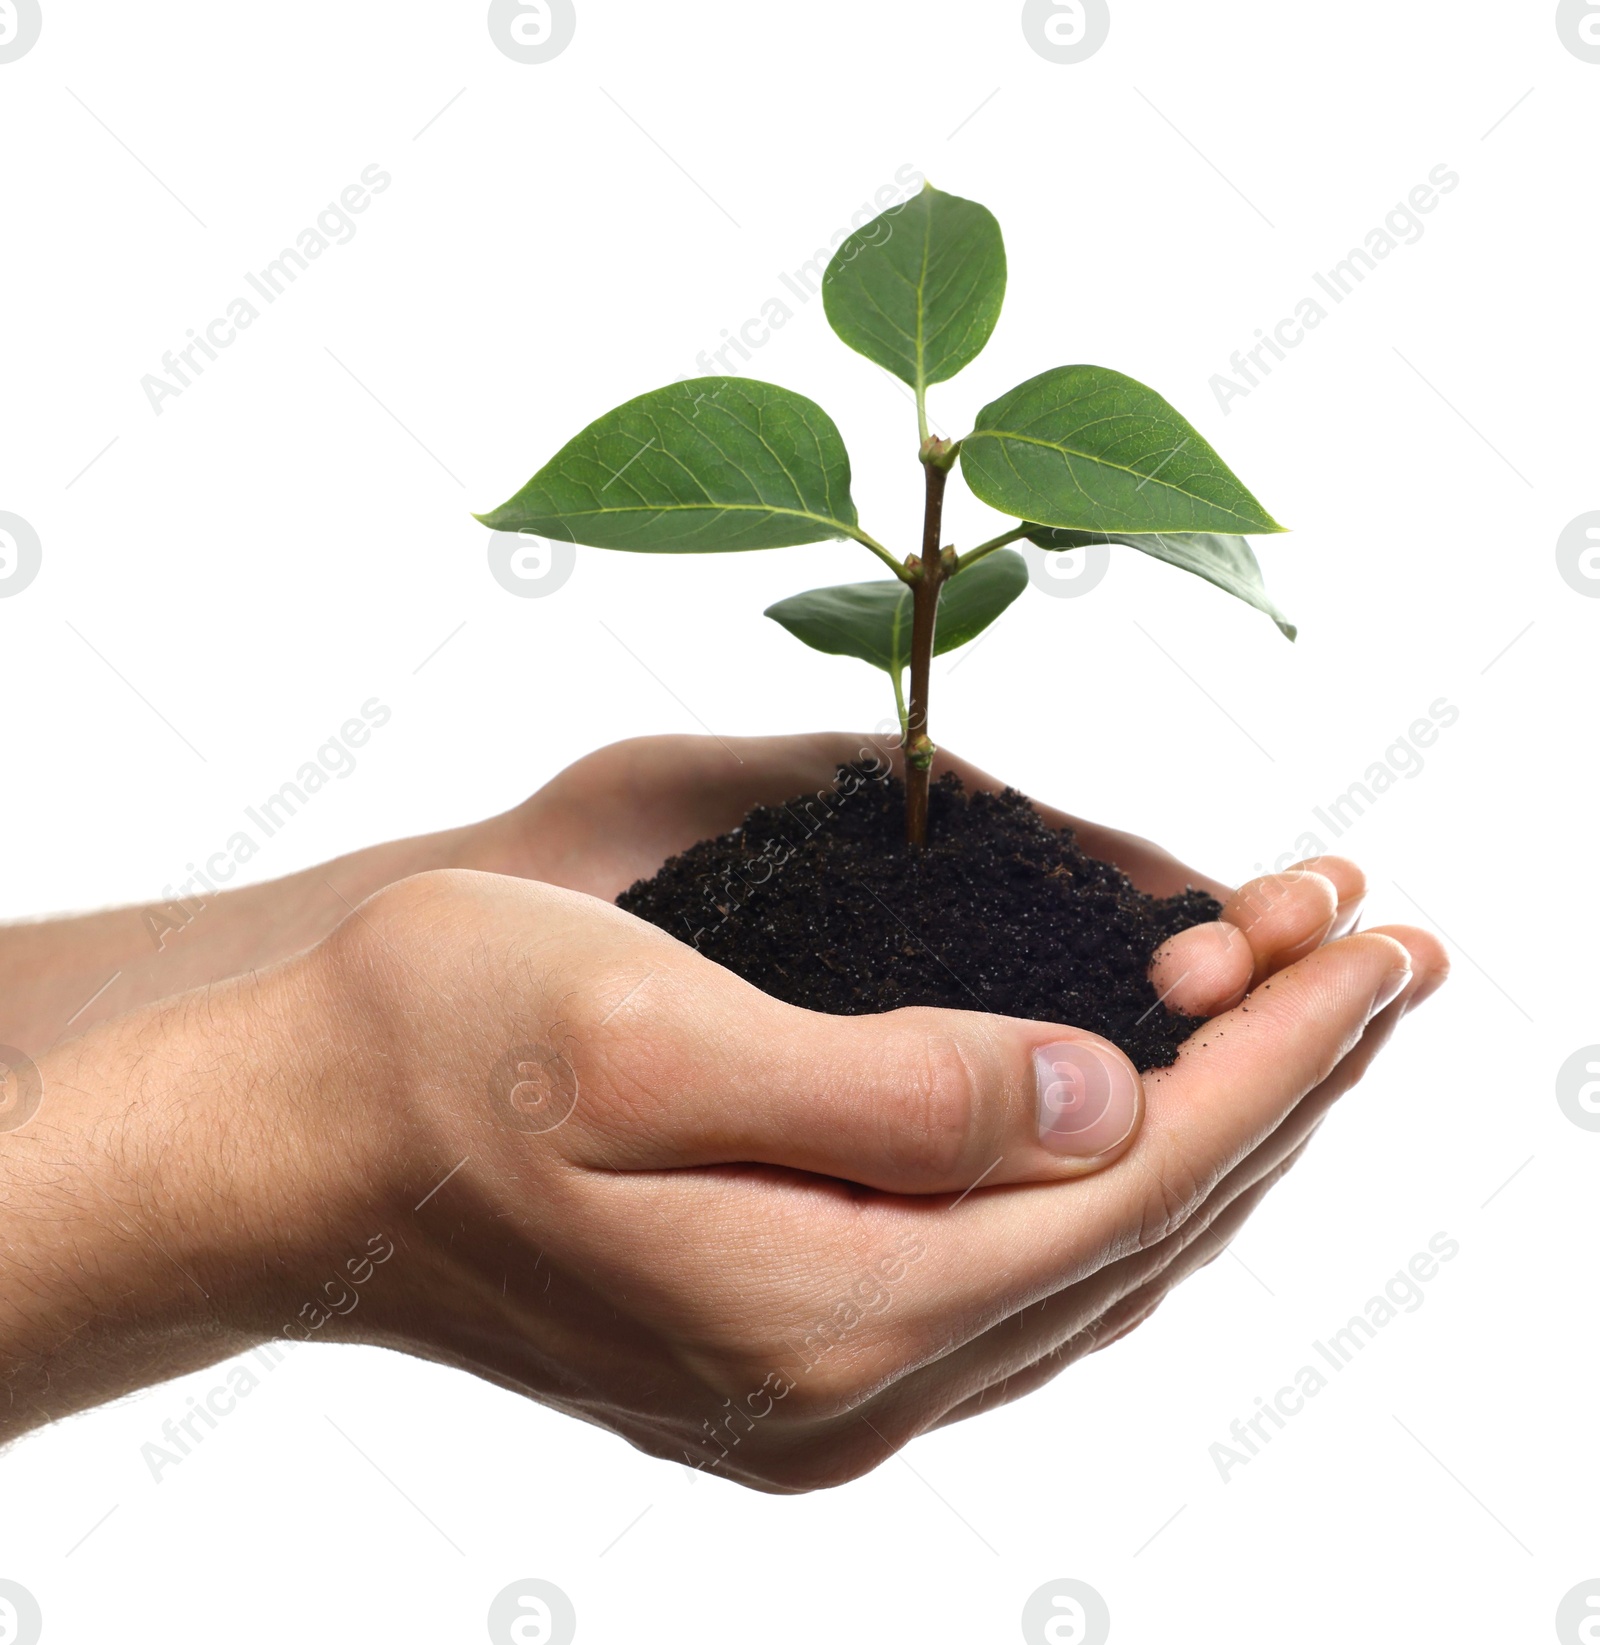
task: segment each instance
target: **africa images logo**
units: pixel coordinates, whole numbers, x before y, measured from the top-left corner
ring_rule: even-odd
[[[488,29],[495,46],[512,61],[529,65],[549,62],[566,50],[575,35],[577,19],[573,0],[492,0],[488,13]]]
[[[16,62],[26,55],[38,41],[42,28],[42,14],[38,0],[0,0],[0,65]]]
[[[37,578],[42,562],[42,546],[38,535],[27,521],[14,514],[0,511],[0,599],[12,597],[24,591]]]

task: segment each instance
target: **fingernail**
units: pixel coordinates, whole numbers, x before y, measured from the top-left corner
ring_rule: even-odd
[[[1413,973],[1411,966],[1407,965],[1391,971],[1375,993],[1368,1015],[1369,1021],[1396,999],[1412,979]]]
[[[1141,1085],[1127,1061],[1091,1042],[1077,1041],[1046,1045],[1034,1050],[1040,1136],[1043,1146],[1056,1154],[1077,1158],[1093,1158],[1126,1139],[1137,1119]]]
[[[1365,896],[1360,896],[1341,906],[1330,929],[1326,940],[1331,941],[1346,936],[1356,927],[1364,907]]]

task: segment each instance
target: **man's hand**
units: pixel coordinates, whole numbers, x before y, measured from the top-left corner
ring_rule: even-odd
[[[369,899],[326,942],[280,968],[121,1019],[44,1060],[45,1104],[27,1129],[0,1138],[13,1197],[0,1211],[7,1265],[0,1317],[12,1432],[278,1334],[382,1343],[457,1365],[622,1434],[642,1448],[770,1490],[803,1490],[859,1476],[919,1432],[1028,1387],[1139,1321],[1186,1272],[1207,1258],[1294,1157],[1330,1102],[1354,1082],[1403,1010],[1437,986],[1445,960],[1431,937],[1404,929],[1344,937],[1280,969],[1280,950],[1258,956],[1273,979],[1143,1086],[1117,1051],[1066,1026],[922,1009],[841,1020],[773,1001],[654,928],[585,895],[499,876],[451,872],[409,878]],[[328,1284],[377,1235],[397,1251],[347,1312]]]

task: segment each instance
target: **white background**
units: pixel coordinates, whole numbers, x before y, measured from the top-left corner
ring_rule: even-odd
[[[509,806],[585,750],[640,731],[760,733],[871,725],[889,710],[880,675],[805,651],[759,615],[774,598],[876,569],[853,544],[664,562],[587,550],[558,594],[518,600],[492,581],[477,524],[584,422],[632,394],[687,374],[905,164],[997,212],[1011,257],[1007,307],[989,350],[932,402],[947,434],[1014,381],[1077,359],[1113,365],[1164,391],[1295,533],[1260,547],[1271,590],[1303,630],[1292,647],[1257,612],[1126,550],[1085,598],[1026,596],[935,696],[938,739],[1044,799],[1154,836],[1215,874],[1238,880],[1315,831],[1372,874],[1370,919],[1434,923],[1451,937],[1458,968],[1236,1244],[1132,1338],[1003,1413],[929,1437],[861,1483],[805,1499],[769,1499],[635,1455],[625,1444],[459,1375],[372,1350],[302,1350],[157,1485],[139,1451],[220,1369],[31,1436],[0,1459],[0,1572],[39,1596],[48,1640],[478,1640],[492,1595],[525,1575],[560,1584],[588,1641],[1012,1640],[1034,1589],[1073,1576],[1106,1596],[1118,1642],[1548,1638],[1560,1596],[1600,1572],[1593,1257],[1600,1142],[1557,1108],[1556,1069],[1600,1034],[1592,959],[1593,648],[1600,609],[1557,574],[1561,529],[1596,508],[1593,160],[1600,71],[1563,48],[1551,5],[1114,1],[1110,42],[1074,67],[1035,54],[1012,6],[580,2],[576,41],[553,63],[523,67],[494,48],[481,5],[140,5],[48,0],[39,45],[0,72],[0,508],[28,519],[44,543],[38,580],[0,606],[5,784],[0,913],[17,916],[158,895],[373,695],[394,720],[250,866],[262,877]],[[913,547],[920,485],[910,405],[793,298],[794,319],[743,368],[817,398],[845,432],[864,526]],[[1440,1230],[1462,1253],[1268,1449],[1224,1484],[1207,1452]],[[335,247],[158,418],[139,383],[373,162],[394,182]],[[1222,414],[1209,383],[1440,163],[1461,185],[1258,389]],[[1441,697],[1460,719],[1337,843],[1314,820]],[[1000,529],[963,493],[952,508],[958,542]]]

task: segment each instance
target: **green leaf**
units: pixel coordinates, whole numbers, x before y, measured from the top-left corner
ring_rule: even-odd
[[[495,530],[528,533],[605,548],[650,552],[718,552],[771,548],[860,535],[851,493],[849,459],[837,427],[822,409],[799,394],[762,382],[730,376],[690,379],[649,393],[608,412],[575,437],[508,502],[478,519]]]
[[[983,502],[1013,517],[1056,527],[1106,532],[1276,532],[1282,530],[1192,426],[1156,392],[1115,371],[1081,365],[1052,369],[1018,386],[980,411],[975,430],[961,444],[961,464],[968,486]]]
[[[812,648],[830,654],[856,657],[898,678],[909,664],[913,603],[911,587],[898,581],[886,580],[820,589],[788,598],[768,608],[765,614]],[[1011,550],[997,550],[950,579],[941,591],[934,655],[958,649],[986,629],[1026,588],[1029,576],[1023,556]]]
[[[830,324],[844,342],[918,390],[954,376],[981,351],[993,331],[1002,306],[1006,282],[1006,257],[999,223],[985,207],[926,186],[916,197],[886,212],[847,238],[831,261],[823,282],[824,307]]]
[[[1298,629],[1281,614],[1267,595],[1260,568],[1247,539],[1237,535],[1195,534],[1145,534],[1086,532],[1034,527],[1029,532],[1029,540],[1047,549],[1061,551],[1103,542],[1119,542],[1201,577],[1271,617],[1288,640],[1295,640]]]

